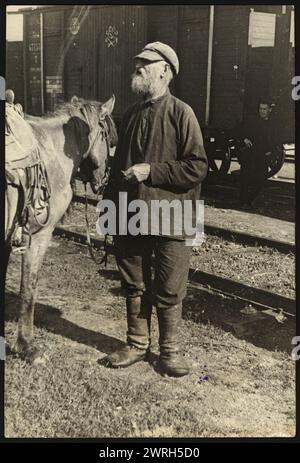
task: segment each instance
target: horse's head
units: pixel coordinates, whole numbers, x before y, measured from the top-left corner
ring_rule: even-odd
[[[111,116],[115,102],[114,94],[109,100],[104,103],[93,101],[87,101],[73,97],[71,101],[72,105],[79,109],[89,127],[89,145],[82,162],[80,166],[80,175],[82,179],[89,182],[94,193],[99,193],[107,178],[109,157],[109,149],[117,143],[117,134],[115,125]]]

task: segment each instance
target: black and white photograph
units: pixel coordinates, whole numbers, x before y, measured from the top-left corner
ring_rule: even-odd
[[[295,225],[296,217],[295,176],[295,109],[300,96],[300,80],[295,67],[295,5],[264,4],[100,4],[92,5],[6,5],[6,42],[2,54],[6,70],[0,81],[5,118],[4,232],[3,269],[5,331],[0,339],[1,360],[4,365],[4,437],[10,439],[158,439],[296,438],[296,367],[300,357],[300,340],[296,327]],[[99,458],[134,459],[129,450],[117,455],[111,447],[99,451]],[[146,449],[143,457],[160,458],[159,448]],[[199,448],[193,448],[188,458],[200,458]]]

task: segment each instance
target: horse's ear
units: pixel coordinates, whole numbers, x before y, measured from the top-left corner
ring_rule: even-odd
[[[101,105],[100,116],[100,118],[103,118],[108,115],[112,115],[111,114],[114,108],[115,102],[115,96],[113,95],[112,94],[111,98]]]

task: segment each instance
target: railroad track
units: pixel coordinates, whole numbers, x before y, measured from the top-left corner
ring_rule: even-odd
[[[269,247],[283,253],[295,253],[295,245],[287,241],[280,240],[275,240],[270,238],[259,236],[222,227],[213,225],[206,224],[204,228],[206,234],[220,237],[229,241],[234,241],[240,244],[251,246],[264,246]],[[73,195],[73,202],[81,203],[84,204],[86,200],[85,201],[85,197],[77,194]],[[87,200],[90,205],[96,206],[99,201],[94,198],[88,196]]]
[[[221,176],[220,174],[216,174],[210,171],[207,177],[203,184],[203,189],[209,186],[213,186],[218,185],[223,187],[227,186],[228,187],[233,187],[238,188],[239,184],[239,175],[234,173],[228,174],[225,176]],[[265,185],[267,190],[269,189],[274,191],[275,190],[280,191],[280,194],[289,195],[287,196],[295,197],[295,181],[285,181],[277,179],[276,180],[272,179],[267,179]]]
[[[208,183],[202,191],[207,194],[220,195],[224,196],[224,194],[231,196],[239,190],[238,185],[228,185],[220,183]],[[284,193],[285,192],[276,192],[282,188],[270,185],[264,190],[265,195],[268,196],[268,199],[279,201],[283,201],[287,203],[290,202],[294,202],[296,198],[292,191]]]
[[[296,304],[295,300],[272,292],[252,287],[237,281],[217,276],[210,273],[199,270],[201,269],[189,268],[189,286],[199,291],[231,299],[240,302],[243,307],[253,308],[256,311],[263,312],[276,318],[281,316],[291,318],[295,317]],[[82,244],[86,244],[86,236],[82,233],[63,227],[55,227],[54,235]],[[104,240],[99,238],[91,238],[92,245],[97,249],[104,249]],[[107,248],[109,253],[113,254],[113,246],[108,243]]]

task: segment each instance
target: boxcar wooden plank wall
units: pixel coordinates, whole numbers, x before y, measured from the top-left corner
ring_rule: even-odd
[[[6,88],[14,89],[15,97],[15,102],[21,103],[24,108],[24,89],[23,56],[23,42],[6,42]]]
[[[283,15],[277,15],[276,33],[273,64],[272,69],[272,74],[271,87],[273,100],[276,105],[275,110],[277,113],[279,129],[283,132],[284,139],[293,140],[295,136],[295,103],[291,98],[291,83],[292,79],[295,74],[295,49],[290,42],[291,7],[287,5],[287,13]]]
[[[65,32],[64,37],[64,84],[65,100],[69,101],[74,95],[81,96],[82,90],[82,78],[80,62],[80,55],[79,51],[80,47],[80,34],[79,36],[81,16],[80,11],[73,9],[66,9],[64,15],[64,28]]]
[[[134,68],[133,56],[138,53],[147,42],[160,41],[167,43],[177,51],[180,62],[180,72],[171,85],[171,91],[193,108],[200,123],[204,127],[207,96],[208,43],[210,19],[210,7],[206,5],[187,6],[179,5],[142,6],[134,5],[97,6],[79,5],[47,8],[25,14],[25,52],[26,83],[24,87],[27,92],[28,111],[36,114],[42,111],[41,99],[42,91],[39,81],[40,76],[38,43],[39,15],[43,14],[44,92],[45,110],[53,109],[56,99],[70,100],[73,95],[104,101],[114,93],[116,97],[115,116],[118,120],[128,106],[136,99],[130,89],[130,77]],[[245,116],[256,111],[259,98],[269,98],[275,100],[282,121],[287,121],[292,139],[293,127],[294,105],[290,97],[292,77],[294,73],[294,52],[289,41],[291,6],[269,5],[215,5],[214,12],[212,65],[209,126],[224,128],[234,128]],[[248,47],[249,16],[251,8],[258,12],[276,14],[275,47]],[[64,93],[59,95],[59,88]]]
[[[249,46],[246,82],[245,102],[244,111],[247,115],[256,111],[258,103],[261,99],[272,99],[271,83],[272,77],[272,69],[274,50],[272,47],[263,47],[254,49]]]
[[[117,118],[121,116],[127,106],[135,100],[130,91],[130,76],[133,70],[133,57],[145,43],[146,35],[145,7],[123,5],[115,7],[110,6],[96,7],[91,7],[85,18],[80,24],[79,33],[72,38],[66,57],[65,68],[66,96],[69,100],[74,94],[89,99],[97,99],[101,101],[109,98],[114,93],[116,97],[115,114]],[[66,15],[65,26],[67,30],[74,17],[74,11],[68,11]]]
[[[208,48],[209,20],[209,6],[190,6],[188,7],[180,7],[179,14],[180,14],[179,21],[178,46],[177,48],[180,61],[181,70],[176,88],[177,95],[192,107],[202,126],[204,125],[205,117],[206,94],[207,76]]]
[[[57,103],[63,101],[63,67],[64,69],[63,54],[64,14],[63,10],[52,12],[45,12],[43,16],[43,47],[44,51],[43,58],[44,75],[45,93],[44,92],[45,108],[46,111],[53,111]]]
[[[120,6],[119,9],[109,8],[104,8],[99,11],[98,16],[97,43],[98,41],[98,93],[104,100],[113,93],[116,95],[115,113],[119,115],[123,112],[126,105],[126,98],[124,90],[124,84],[126,83],[121,81],[126,79],[126,71],[123,53],[125,52],[128,39],[126,36],[127,23],[126,12],[126,6]],[[135,26],[135,18],[131,18],[133,23],[132,30]]]
[[[135,99],[130,90],[130,77],[134,68],[133,56],[137,54],[146,41],[146,28],[145,7],[129,6],[120,6],[118,7],[106,7],[98,10],[98,30],[97,38],[98,48],[97,52],[98,58],[98,94],[101,99],[108,98],[114,93],[116,97],[115,112],[117,117],[121,117],[124,111]]]
[[[172,47],[176,50],[178,46],[178,27],[179,11],[179,7],[174,5],[170,6],[148,6],[147,9],[148,20],[147,31],[147,42],[160,41],[166,43]]]
[[[215,8],[214,23],[213,52],[212,75],[211,101],[210,116],[209,124],[214,127],[225,128],[229,128],[233,127],[242,119],[243,113],[243,104],[245,88],[246,59],[247,53],[249,14],[247,8],[239,6],[228,6],[219,6]]]
[[[145,44],[151,42],[160,41],[169,45],[178,51],[178,30],[179,10],[179,6],[147,6],[147,36],[145,39]],[[171,83],[170,89],[173,94],[177,95],[179,91],[177,87],[179,84],[179,80],[177,76]]]
[[[77,49],[78,55],[78,67],[80,83],[80,91],[78,95],[87,99],[95,100],[97,97],[97,82],[98,78],[97,69],[97,51],[96,28],[97,21],[96,12],[92,6],[89,11],[82,21],[78,35],[79,37],[79,45]]]
[[[290,34],[291,6],[286,6],[286,12],[282,14],[282,6],[276,5],[263,6],[255,5],[254,11],[276,14],[276,19],[275,42],[274,47],[263,47],[253,48],[248,45],[246,81],[243,116],[257,112],[258,102],[263,99],[272,101],[276,105],[273,111],[277,122],[277,127],[285,141],[291,141],[295,140],[294,120],[295,120],[295,104],[291,97],[291,80],[294,73],[294,50],[289,40]]]
[[[30,15],[26,15],[26,22],[24,26],[24,52],[25,80],[24,84],[25,102],[25,110],[30,114],[39,115],[44,112],[43,77],[42,73],[43,69],[42,54],[43,50],[42,41],[42,15],[38,12],[32,12]]]

